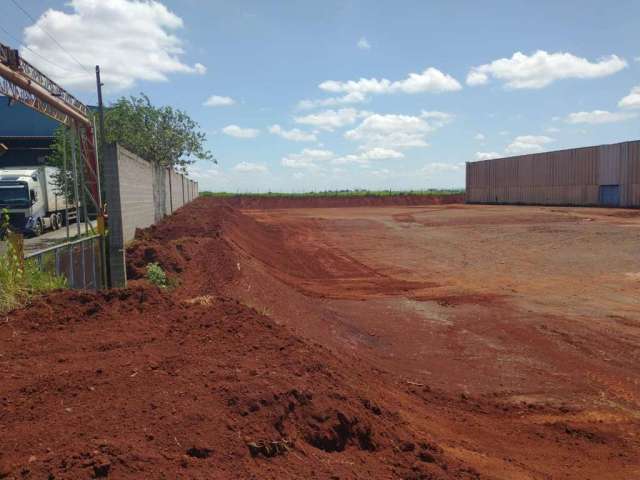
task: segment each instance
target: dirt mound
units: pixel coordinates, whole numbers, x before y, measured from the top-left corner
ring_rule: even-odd
[[[127,289],[99,293],[59,292],[40,299],[24,310],[12,312],[11,320],[0,326],[3,378],[0,394],[0,478],[246,478],[474,478],[460,461],[447,456],[428,434],[415,432],[386,398],[395,388],[372,376],[367,365],[358,366],[354,358],[339,358],[321,346],[299,339],[264,315],[220,294],[218,286],[238,275],[237,256],[230,244],[242,233],[256,236],[245,247],[263,242],[270,249],[283,237],[225,206],[211,209],[204,201],[193,205],[149,230],[139,232],[136,241],[128,248],[128,270],[134,279],[142,276],[147,263],[157,261],[179,280],[178,288],[165,292],[139,281]],[[179,226],[200,218],[206,209],[206,220],[179,231]]]
[[[105,478],[276,479],[382,479],[579,478],[614,478],[620,472],[634,474],[633,445],[625,433],[606,432],[580,417],[581,411],[523,402],[514,405],[506,396],[488,398],[442,392],[424,383],[374,367],[355,349],[333,349],[296,335],[262,310],[252,308],[238,301],[240,290],[258,296],[260,289],[278,283],[282,303],[304,324],[304,309],[296,308],[301,299],[325,302],[327,298],[357,300],[397,295],[418,301],[437,301],[450,308],[500,301],[490,296],[428,294],[431,283],[400,281],[387,272],[377,272],[338,249],[305,241],[305,224],[298,230],[268,225],[209,199],[202,198],[151,228],[140,232],[127,251],[130,288],[100,293],[60,292],[38,299],[28,308],[11,313],[0,325],[0,478],[67,479]],[[159,262],[176,282],[172,290],[159,290],[142,279],[148,262]],[[327,317],[323,333],[334,327]],[[263,277],[250,277],[249,271],[261,271]],[[616,461],[617,471],[601,459]],[[384,310],[373,312],[384,320]]]
[[[3,364],[11,369],[2,384],[0,475],[4,478],[168,478],[314,478],[471,478],[459,461],[447,457],[431,438],[415,434],[385,399],[385,384],[372,379],[366,370],[298,338],[255,311],[225,297],[211,296],[208,302],[178,301],[172,293],[140,287],[95,295],[64,292],[40,300],[27,309],[12,313],[11,324],[16,340],[11,342],[8,327],[2,327]]]
[[[299,208],[352,207],[371,206],[403,206],[434,205],[464,203],[466,197],[462,194],[448,195],[422,195],[408,194],[406,195],[397,195],[379,196],[375,195],[363,196],[310,196],[292,197],[239,195],[226,197],[209,197],[214,203],[242,209],[266,209]]]
[[[390,295],[433,287],[436,283],[421,281],[405,281],[392,278],[370,268],[353,258],[329,247],[318,248],[305,242],[304,232],[283,229],[264,224],[226,205],[220,205],[213,198],[200,198],[187,209],[181,209],[173,215],[148,229],[137,232],[136,239],[127,249],[128,277],[134,279],[143,278],[147,263],[158,262],[169,274],[180,274],[189,260],[196,254],[203,260],[196,265],[200,274],[187,276],[186,282],[205,279],[228,282],[239,275],[239,270],[246,259],[255,259],[267,267],[272,275],[308,295],[339,298],[358,298]],[[336,292],[335,287],[337,282],[343,287]]]

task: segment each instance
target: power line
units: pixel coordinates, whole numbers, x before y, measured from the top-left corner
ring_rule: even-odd
[[[46,30],[39,25],[38,24],[36,19],[15,0],[11,0],[13,4],[27,16],[41,30],[62,50],[82,68],[86,72],[90,75],[92,74],[79,60],[68,51]]]
[[[73,74],[74,72],[53,62],[45,57],[34,50],[25,45],[21,46],[39,58],[43,61],[60,70]],[[20,39],[10,33],[7,29],[0,25],[0,29],[11,39],[18,43],[22,43]]]

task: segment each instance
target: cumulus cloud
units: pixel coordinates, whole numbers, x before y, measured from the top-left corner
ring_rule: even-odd
[[[553,142],[552,138],[545,136],[523,135],[525,136],[518,136],[506,147],[506,153],[513,154],[534,153],[543,151],[546,144]]]
[[[420,116],[415,116],[391,114],[370,114],[354,129],[347,131],[344,135],[347,139],[360,142],[366,147],[400,148],[421,147],[427,146],[426,134],[441,127],[453,119],[453,115],[444,112],[430,111],[423,111]]]
[[[371,94],[392,94],[397,93],[414,94],[426,92],[437,93],[456,91],[462,88],[459,82],[453,77],[433,67],[429,67],[420,73],[410,73],[405,79],[393,81],[384,78],[380,79],[375,78],[344,81],[327,80],[318,85],[322,91],[344,95],[317,100],[303,100],[298,103],[298,108],[307,109],[322,106],[332,106],[365,102]]]
[[[233,168],[234,171],[245,173],[266,173],[268,170],[266,166],[262,164],[255,163],[249,162],[244,162],[244,161],[235,165]]]
[[[339,81],[330,80],[320,83],[319,88],[325,91],[333,93],[348,93],[373,94],[403,93],[412,94],[426,92],[438,93],[459,90],[462,88],[459,82],[451,76],[446,74],[430,66],[421,73],[410,73],[407,78],[397,81],[392,81],[383,78],[379,80],[375,78],[368,79],[362,78],[356,81],[352,80],[343,82]]]
[[[481,133],[479,133],[474,136],[474,139],[480,141],[484,141],[485,139],[485,135]]]
[[[404,153],[389,148],[375,147],[370,149],[364,149],[360,152],[335,158],[332,161],[333,164],[347,164],[351,163],[360,164],[367,164],[372,160],[383,160],[404,158]]]
[[[316,135],[312,133],[306,132],[296,128],[289,130],[285,130],[279,124],[274,124],[269,128],[269,132],[276,135],[288,140],[299,142],[317,141]]]
[[[308,125],[325,130],[330,131],[355,123],[358,118],[369,114],[366,112],[361,112],[352,108],[342,108],[344,109],[334,110],[331,109],[304,116],[293,117],[295,122]]]
[[[500,158],[502,156],[500,153],[496,152],[476,152],[475,155],[475,160],[477,161],[488,160],[496,158]]]
[[[361,37],[357,43],[357,47],[362,50],[368,50],[372,47],[371,46],[365,37]]]
[[[230,106],[236,103],[234,99],[230,97],[225,96],[211,95],[202,105],[209,107],[213,107]]]
[[[71,0],[68,4],[72,11],[68,13],[60,10],[49,9],[37,19],[36,23],[24,29],[25,48],[21,48],[21,55],[36,66],[67,87],[91,90],[95,88],[94,65],[100,64],[105,89],[112,91],[130,88],[138,81],[167,81],[170,74],[205,74],[206,68],[203,64],[188,65],[183,60],[184,51],[181,39],[173,33],[183,27],[183,20],[158,1],[112,0],[106,1],[84,0]],[[68,54],[54,43],[45,31],[49,33],[74,57],[83,65],[84,69]],[[57,68],[48,63],[44,63],[32,51],[61,67]]]
[[[601,110],[596,110],[589,112],[583,111],[569,114],[565,120],[567,123],[574,124],[596,124],[615,123],[625,121],[637,117],[637,114],[624,112],[612,112]]]
[[[258,129],[248,128],[242,128],[237,125],[232,124],[225,127],[222,130],[223,133],[229,136],[242,139],[249,139],[257,137],[260,133]]]
[[[483,85],[489,82],[491,77],[504,82],[505,86],[512,89],[541,88],[547,86],[557,80],[571,78],[595,78],[611,75],[627,67],[627,62],[614,54],[594,62],[588,60],[569,53],[549,53],[540,49],[531,55],[527,55],[517,51],[511,58],[501,58],[489,63],[471,68],[467,76],[466,83],[471,86]]]
[[[640,85],[633,87],[629,94],[621,99],[618,104],[620,108],[640,108]]]
[[[319,149],[304,149],[299,153],[291,154],[281,159],[281,163],[284,167],[302,169],[317,168],[318,167],[317,162],[322,162],[333,159],[335,155],[332,151]]]

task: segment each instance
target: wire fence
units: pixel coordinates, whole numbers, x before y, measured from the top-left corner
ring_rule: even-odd
[[[70,288],[77,289],[97,290],[104,287],[103,282],[102,265],[100,258],[101,239],[99,235],[94,235],[38,251],[25,255],[25,259],[31,259],[35,261],[41,270],[65,277]]]

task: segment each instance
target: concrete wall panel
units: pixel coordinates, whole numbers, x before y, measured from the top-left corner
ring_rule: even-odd
[[[125,244],[134,238],[136,228],[146,228],[156,222],[154,186],[154,172],[151,164],[118,145],[118,161],[123,232]]]

